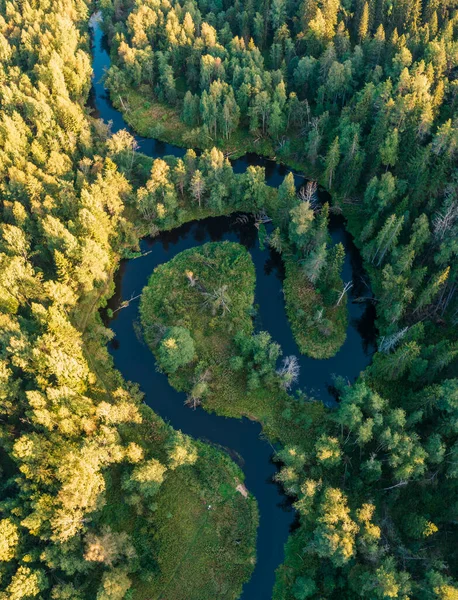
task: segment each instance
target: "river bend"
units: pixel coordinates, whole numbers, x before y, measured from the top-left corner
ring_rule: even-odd
[[[257,328],[267,330],[280,345],[285,356],[293,354],[298,356],[301,369],[299,387],[318,399],[330,404],[334,402],[330,388],[333,374],[343,375],[351,381],[368,365],[375,348],[374,310],[371,304],[353,303],[354,298],[362,295],[367,296],[360,257],[341,218],[332,217],[329,230],[334,242],[342,242],[346,251],[343,279],[354,283],[349,300],[349,323],[346,341],[335,357],[327,360],[316,360],[300,355],[287,320],[282,290],[283,268],[281,258],[274,252],[260,249],[253,221],[244,224],[234,216],[216,217],[190,223],[141,242],[141,250],[149,253],[139,259],[123,260],[115,278],[116,290],[108,306],[114,308],[142,291],[155,267],[168,261],[181,251],[207,242],[228,240],[243,244],[250,252],[256,268],[255,302],[258,306]],[[139,384],[149,406],[176,429],[190,435],[224,447],[241,466],[245,474],[245,484],[258,501],[260,517],[257,544],[257,563],[251,579],[244,586],[242,598],[246,600],[269,600],[272,595],[276,569],[284,560],[284,546],[295,517],[290,501],[272,479],[278,468],[272,461],[273,448],[261,435],[260,425],[247,419],[230,419],[207,413],[201,408],[194,411],[184,405],[185,395],[174,390],[169,384],[166,376],[156,371],[154,355],[136,334],[136,324],[139,320],[138,302],[132,302],[128,307],[116,312],[109,324],[115,335],[109,346],[115,365],[125,379]],[[98,116],[110,124],[113,132],[129,128],[122,116],[112,105],[102,82],[102,76],[111,63],[97,19],[90,19],[93,30],[93,67],[94,77],[92,97]],[[252,164],[265,166],[267,184],[277,187],[290,170],[274,162],[251,154],[232,162],[235,172],[243,172]],[[184,156],[185,149],[135,135],[140,151],[154,158],[167,155]],[[304,182],[304,177],[294,174],[297,186]]]

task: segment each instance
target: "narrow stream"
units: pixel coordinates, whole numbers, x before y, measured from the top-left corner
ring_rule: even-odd
[[[181,251],[211,241],[231,240],[242,244],[250,251],[256,270],[255,302],[259,308],[256,326],[269,332],[274,340],[280,344],[284,355],[295,354],[299,359],[301,371],[298,386],[314,397],[330,404],[334,402],[330,389],[333,374],[343,375],[352,382],[368,364],[375,349],[374,309],[371,304],[355,303],[351,299],[368,294],[365,287],[360,256],[344,226],[343,218],[332,218],[330,232],[334,242],[343,242],[346,252],[343,279],[354,283],[349,300],[349,324],[346,341],[334,358],[320,361],[301,356],[292,335],[286,315],[282,290],[283,268],[280,256],[274,252],[260,249],[253,221],[243,224],[234,217],[216,217],[190,223],[141,242],[141,251],[151,251],[141,258],[123,261],[116,276],[116,291],[109,305],[114,309],[123,301],[141,292],[154,268],[168,261]],[[134,325],[138,318],[138,302],[133,302],[129,307],[117,312],[109,325],[116,335],[108,347],[115,365],[126,379],[140,384],[147,404],[176,429],[224,447],[237,459],[245,474],[245,484],[258,501],[260,516],[257,545],[257,563],[251,579],[244,585],[243,600],[269,600],[272,595],[276,569],[283,561],[285,543],[296,516],[289,500],[271,479],[278,469],[272,461],[273,446],[260,437],[260,425],[247,419],[230,419],[207,413],[203,409],[191,410],[184,405],[185,395],[175,391],[169,384],[166,376],[156,372],[154,355],[136,336]],[[92,18],[93,36],[93,100],[99,115],[105,122],[112,121],[112,132],[129,128],[122,116],[111,104],[101,79],[110,62],[99,24]],[[267,184],[277,187],[289,170],[281,165],[251,154],[232,162],[235,172],[244,172],[249,164],[265,166]],[[141,152],[155,158],[167,155],[184,156],[185,149],[135,135]],[[295,174],[296,185],[304,183],[302,176]]]

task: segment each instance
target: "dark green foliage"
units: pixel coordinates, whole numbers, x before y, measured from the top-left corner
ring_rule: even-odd
[[[333,209],[343,211],[367,266],[376,305],[380,350],[361,381],[351,387],[340,387],[341,405],[323,428],[320,446],[300,464],[286,466],[279,479],[297,497],[302,526],[288,544],[287,566],[280,571],[275,597],[282,600],[302,598],[450,598],[456,595],[456,545],[455,509],[445,505],[455,494],[457,442],[453,423],[457,353],[457,295],[458,235],[457,183],[454,171],[457,152],[455,71],[458,66],[455,7],[450,3],[396,2],[391,8],[381,2],[306,2],[275,2],[264,9],[247,4],[239,17],[239,5],[210,6],[193,3],[192,22],[208,24],[187,34],[186,58],[171,61],[176,76],[186,75],[187,88],[206,102],[204,111],[192,121],[217,143],[224,136],[213,111],[206,108],[212,84],[231,86],[239,112],[239,127],[252,141],[263,152],[268,138],[283,162],[304,167],[333,193]],[[283,255],[286,265],[285,292],[289,317],[300,348],[316,356],[329,356],[340,346],[346,327],[340,273],[343,258],[340,246],[329,248],[326,232],[327,213],[296,199],[289,177],[282,185],[277,196],[266,195],[259,172],[252,168],[245,176],[245,200],[268,210],[275,226],[268,243]],[[260,389],[262,378],[248,350],[233,358],[231,365],[239,373],[248,366],[251,388]],[[150,11],[171,21],[178,40],[186,20],[176,3]],[[178,44],[156,27],[145,33],[149,43],[178,56]],[[123,30],[127,45],[137,54],[142,24]],[[128,5],[126,9],[135,15],[139,8]],[[336,440],[340,445],[339,461],[335,449]],[[107,26],[113,20],[108,9]]]
[[[298,263],[289,259],[285,259],[286,273],[284,286],[286,309],[294,336],[301,352],[313,357],[322,359],[331,357],[336,353],[345,341],[347,325],[347,310],[345,297],[337,304],[342,288],[342,283],[339,275],[334,280],[331,266],[326,265],[325,257],[323,268],[323,283],[318,282],[319,292],[311,283]],[[331,251],[328,255],[332,261],[336,252]]]
[[[235,338],[237,353],[232,360],[232,364],[238,371],[240,367],[244,367],[248,373],[247,385],[249,390],[254,390],[264,385],[268,385],[274,381],[276,376],[275,371],[277,361],[281,353],[279,345],[272,341],[268,332],[261,332],[251,336],[248,336],[242,332],[238,332]]]

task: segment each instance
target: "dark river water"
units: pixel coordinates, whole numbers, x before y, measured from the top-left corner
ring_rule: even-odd
[[[330,231],[333,242],[342,242],[346,251],[343,279],[354,283],[348,303],[349,321],[346,341],[336,356],[327,360],[315,360],[300,355],[286,316],[282,288],[283,269],[281,258],[276,253],[260,249],[253,221],[243,224],[233,217],[216,217],[190,223],[141,242],[141,251],[150,253],[140,258],[122,261],[116,277],[116,291],[109,304],[112,309],[118,307],[122,301],[140,293],[155,267],[169,260],[181,251],[207,242],[228,240],[243,244],[250,251],[256,270],[255,302],[259,306],[256,328],[267,330],[280,345],[285,356],[293,354],[299,358],[301,371],[298,386],[317,399],[332,405],[334,400],[329,388],[333,375],[342,375],[352,382],[369,363],[375,348],[374,310],[372,304],[353,303],[354,298],[371,295],[364,282],[360,256],[344,226],[344,219],[332,217]],[[276,568],[283,562],[285,542],[294,523],[295,514],[289,500],[272,480],[278,468],[272,461],[273,446],[260,437],[261,425],[246,419],[230,419],[207,413],[202,409],[192,410],[184,406],[185,395],[175,391],[169,384],[166,376],[157,372],[153,354],[137,337],[134,326],[138,319],[138,300],[117,312],[108,325],[116,334],[109,347],[115,366],[126,379],[138,383],[145,395],[145,402],[176,429],[226,448],[244,470],[246,487],[257,499],[260,515],[257,544],[257,563],[251,579],[244,586],[242,598],[246,600],[269,600],[272,595]],[[93,102],[99,116],[106,122],[111,121],[112,132],[129,128],[122,116],[111,104],[101,79],[110,62],[99,25],[93,22]],[[265,166],[267,184],[278,187],[289,170],[283,166],[255,155],[248,155],[232,162],[235,172],[243,172],[252,164]],[[153,157],[184,156],[185,149],[135,135],[141,152]],[[305,181],[301,175],[295,174],[296,185],[300,186]]]

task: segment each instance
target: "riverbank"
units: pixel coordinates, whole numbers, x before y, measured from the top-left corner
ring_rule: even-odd
[[[278,470],[270,461],[275,448],[266,440],[279,441],[288,446],[302,445],[310,451],[318,434],[315,430],[326,413],[322,402],[306,402],[302,395],[292,397],[277,387],[263,387],[247,392],[245,375],[239,379],[230,369],[221,369],[223,376],[213,380],[215,387],[211,396],[206,399],[205,411],[199,407],[194,411],[185,405],[186,395],[175,391],[164,374],[157,372],[151,351],[138,335],[138,302],[134,301],[115,313],[110,325],[115,337],[109,348],[116,365],[126,379],[138,382],[145,394],[145,400],[166,420],[182,431],[230,448],[243,467],[246,488],[259,500],[260,526],[258,531],[257,566],[250,581],[244,587],[244,597],[251,599],[256,592],[265,600],[271,597],[275,570],[284,559],[283,547],[294,515],[288,511],[288,500],[272,481]],[[275,265],[275,255],[260,249],[253,221],[233,217],[206,218],[141,241],[142,257],[123,262],[116,280],[116,291],[108,306],[114,310],[142,290],[159,264],[167,270],[181,251],[188,251],[209,241],[237,241],[249,248],[256,271],[256,298],[260,298],[257,309],[256,326],[274,333],[286,356],[297,352],[286,317],[283,296],[281,292],[282,281]],[[355,318],[346,342],[349,346],[327,362],[300,357],[302,378],[300,386],[313,388],[326,399],[324,382],[330,381],[330,373],[345,373],[352,379],[370,359],[363,351],[360,334],[354,326],[358,322]],[[240,417],[227,419],[216,415],[220,414]],[[261,429],[254,419],[263,425],[261,438]],[[240,418],[244,414],[251,420]]]
[[[107,77],[106,84],[114,107],[122,113],[124,119],[135,132],[144,137],[155,139],[184,148],[192,147],[203,151],[215,147],[223,151],[225,155],[233,159],[239,158],[248,153],[255,153],[270,160],[277,160],[274,144],[267,138],[254,139],[252,135],[241,128],[232,133],[228,139],[206,139],[201,128],[190,129],[181,119],[180,108],[171,107],[156,100],[150,87],[144,85],[137,89],[126,87],[119,89],[114,89]],[[301,168],[297,165],[291,168]]]
[[[122,491],[121,470],[106,473],[106,503],[99,517],[99,522],[117,532],[126,533],[133,539],[140,567],[132,576],[131,600],[145,600],[161,596],[166,591],[171,600],[213,600],[223,589],[227,598],[234,600],[240,597],[243,584],[250,578],[256,562],[256,537],[259,517],[256,499],[249,493],[244,495],[239,490],[245,477],[242,469],[224,452],[213,446],[188,440],[196,447],[198,457],[195,463],[168,470],[165,479],[148,512],[126,502],[126,494]],[[127,387],[139,400],[140,392],[125,382],[120,372],[115,369],[106,345],[113,333],[103,325],[100,313],[115,292],[114,277],[123,255],[130,252],[135,239],[133,228],[128,242],[113,252],[111,266],[104,283],[82,298],[77,307],[72,319],[83,337],[83,348],[94,378],[93,387],[99,401],[108,401]],[[145,456],[154,456],[163,463],[168,463],[168,450],[177,432],[148,406],[143,404],[141,408],[142,422],[136,425],[125,425],[122,432],[124,444],[139,447]]]
[[[146,600],[165,597],[175,600],[212,600],[222,594],[233,600],[240,598],[243,583],[249,580],[256,562],[256,533],[258,522],[257,502],[251,494],[246,497],[237,489],[243,476],[241,469],[222,451],[201,442],[194,442],[199,457],[193,465],[179,468],[167,476],[149,514],[140,513],[137,507],[127,504],[121,492],[121,482],[115,475],[108,483],[107,503],[103,513],[104,520],[115,530],[127,531],[136,541],[137,551],[146,564],[132,576],[132,600]],[[137,432],[133,432],[130,440],[161,453],[169,444],[171,429],[149,407],[143,406],[143,427]]]

